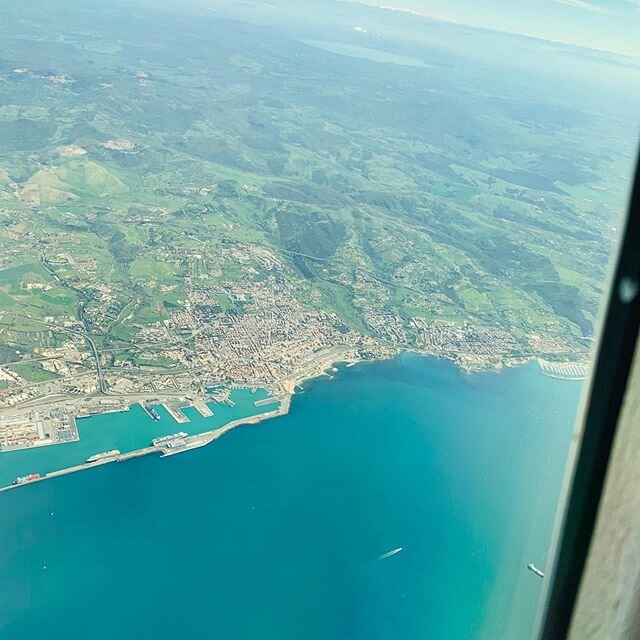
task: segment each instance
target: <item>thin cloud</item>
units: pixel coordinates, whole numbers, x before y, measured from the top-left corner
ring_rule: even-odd
[[[556,3],[588,11],[600,13],[611,13],[611,11],[603,7],[584,0],[554,0]]]

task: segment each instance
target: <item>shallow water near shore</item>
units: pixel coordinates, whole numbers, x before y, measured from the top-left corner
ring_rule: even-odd
[[[581,384],[544,378],[533,364],[502,371],[465,375],[447,362],[409,355],[386,361],[341,368],[334,380],[319,379],[305,384],[305,392],[294,397],[289,414],[254,426],[239,427],[207,447],[165,459],[150,457],[105,466],[0,494],[0,636],[5,640],[45,637],[49,640],[154,638],[297,639],[528,639],[543,581],[525,569],[528,561],[545,568],[549,538]],[[383,560],[380,556],[400,546],[403,551]]]

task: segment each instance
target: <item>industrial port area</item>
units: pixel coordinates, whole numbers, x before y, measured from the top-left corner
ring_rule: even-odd
[[[254,425],[271,418],[286,414],[289,409],[289,399],[279,402],[278,408],[260,414],[232,421],[219,428],[199,434],[189,435],[185,430],[151,439],[149,446],[123,453],[116,449],[96,453],[86,459],[83,463],[62,469],[42,474],[34,472],[19,476],[8,486],[0,487],[0,491],[4,491],[28,484],[89,469],[114,462],[123,462],[131,459],[153,454],[159,454],[163,457],[171,456],[205,446],[233,429],[243,425]],[[159,420],[159,415],[153,407],[145,406],[145,410],[153,420]],[[274,397],[264,399],[274,403]]]
[[[45,409],[5,415],[0,417],[0,451],[12,451],[37,446],[61,444],[78,440],[78,433],[75,418],[60,409]]]

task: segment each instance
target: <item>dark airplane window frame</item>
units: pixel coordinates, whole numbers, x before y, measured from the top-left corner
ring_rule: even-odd
[[[598,347],[594,370],[586,400],[581,439],[576,455],[557,546],[554,550],[552,580],[549,590],[538,640],[557,640],[567,637],[593,534],[622,405],[627,388],[640,325],[640,160],[636,172],[623,234],[621,239]]]

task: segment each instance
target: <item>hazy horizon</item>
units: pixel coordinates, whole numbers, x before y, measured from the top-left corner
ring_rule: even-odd
[[[584,0],[525,0],[515,3],[502,1],[478,3],[467,0],[345,0],[379,7],[414,12],[429,17],[481,28],[486,28],[507,33],[534,37],[556,42],[625,55],[640,59],[640,3],[636,0],[605,0],[598,2],[588,2]]]

